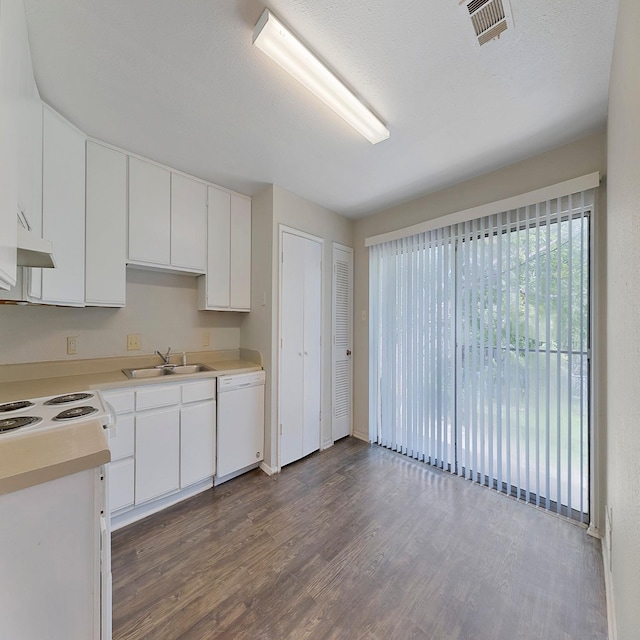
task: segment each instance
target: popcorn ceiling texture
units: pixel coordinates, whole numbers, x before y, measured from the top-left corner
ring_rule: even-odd
[[[578,2],[511,0],[514,25],[498,39],[479,48],[467,9],[456,0],[427,1],[349,0],[274,0],[266,4],[305,41],[390,126],[391,138],[374,147],[252,45],[253,28],[266,5],[262,0],[189,1],[155,0],[94,2],[25,0],[35,77],[43,99],[88,134],[241,193],[254,195],[271,182],[339,214],[358,217],[526,158],[603,129],[606,117],[608,84],[617,0],[582,0]]]

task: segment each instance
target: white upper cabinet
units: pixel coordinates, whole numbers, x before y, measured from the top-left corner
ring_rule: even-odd
[[[86,151],[86,230],[85,300],[87,305],[96,306],[125,307],[126,291],[127,196],[127,155],[88,140]]]
[[[171,186],[170,171],[157,165],[130,156],[129,161],[129,241],[128,257],[130,263],[154,266],[170,265],[171,249],[170,233],[171,229],[170,194]]]
[[[207,188],[206,184],[179,174],[171,173],[171,265],[205,273],[206,267],[207,194]]]
[[[230,245],[230,308],[238,310],[250,310],[251,274],[251,200],[234,194],[231,198],[231,222]]]
[[[129,239],[128,262],[135,266],[179,272],[204,273],[206,269],[206,230],[207,222],[206,199],[206,186],[203,182],[175,173],[164,167],[133,157],[129,157]]]
[[[22,0],[3,0],[0,15],[0,139],[2,143],[0,147],[0,289],[7,289],[15,285],[17,276],[16,255],[17,213],[22,210],[34,231],[39,234],[41,230],[41,148],[42,139],[40,99],[33,76],[24,9]]]
[[[206,284],[206,300],[201,301],[200,308],[229,308],[230,302],[230,193],[209,186],[208,191],[208,263],[206,280],[202,277],[199,282],[200,288]]]
[[[208,187],[208,221],[207,276],[199,279],[199,310],[225,310],[250,311],[251,249],[251,200],[247,197],[229,193],[214,187]]]
[[[70,306],[84,306],[85,285],[84,278],[85,236],[85,136],[78,130],[46,106],[43,115],[43,236],[52,242],[56,269],[44,269],[42,275],[42,302]]]

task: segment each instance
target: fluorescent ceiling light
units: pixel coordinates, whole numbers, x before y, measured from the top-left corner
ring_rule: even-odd
[[[312,53],[266,8],[254,29],[253,43],[340,116],[373,144],[377,143],[388,138],[390,134],[385,125]]]

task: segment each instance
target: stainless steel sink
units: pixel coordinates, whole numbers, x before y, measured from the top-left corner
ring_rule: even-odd
[[[207,371],[214,371],[214,369],[206,365],[200,364],[193,364],[189,365],[172,365],[131,369],[122,369],[123,373],[129,378],[134,378],[138,379],[147,378],[154,378],[169,375],[181,375],[190,374]]]
[[[189,374],[201,372],[206,371],[212,371],[216,370],[206,365],[200,364],[193,364],[189,365],[180,365],[173,368],[173,373],[178,374]]]

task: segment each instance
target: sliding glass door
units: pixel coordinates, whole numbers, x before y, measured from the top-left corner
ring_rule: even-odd
[[[593,190],[396,241],[370,247],[370,416],[373,441],[543,507],[584,521],[588,511],[589,385],[589,216],[593,207]]]

